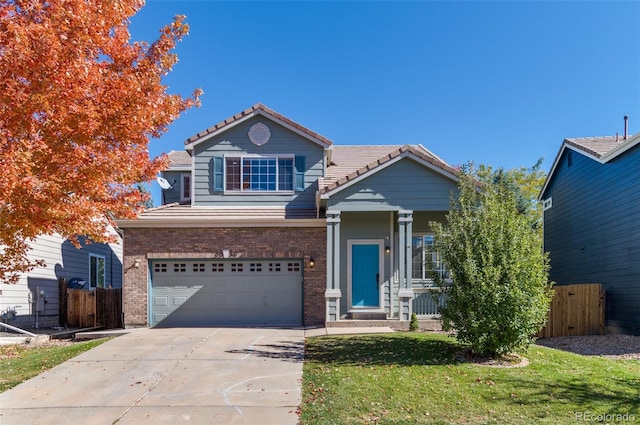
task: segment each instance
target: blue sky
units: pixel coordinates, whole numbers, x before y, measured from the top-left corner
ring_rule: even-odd
[[[159,29],[177,14],[186,14],[191,33],[176,48],[180,61],[164,80],[171,93],[189,94],[196,88],[203,88],[202,107],[189,110],[174,123],[162,138],[151,140],[150,155],[181,149],[186,138],[259,102],[342,145],[420,143],[454,166],[468,161],[507,168],[533,165],[540,156],[547,172],[564,138],[613,135],[623,132],[623,115],[629,115],[629,133],[640,132],[640,1],[573,1],[437,2],[301,1],[279,2],[170,1],[150,0],[131,21],[132,40],[155,41]],[[159,190],[153,182],[154,201],[159,204]]]

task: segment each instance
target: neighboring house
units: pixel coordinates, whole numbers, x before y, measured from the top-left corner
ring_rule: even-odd
[[[286,325],[313,326],[344,319],[409,319],[417,298],[431,299],[423,288],[429,281],[425,267],[425,245],[432,242],[429,220],[444,221],[451,193],[457,190],[457,171],[421,145],[336,146],[329,140],[261,104],[256,105],[187,139],[184,152],[170,152],[171,164],[163,175],[173,187],[163,191],[163,206],[146,211],[138,219],[117,221],[124,234],[124,276],[123,307],[126,326]]]
[[[22,275],[16,284],[8,284],[0,283],[0,310],[4,313],[15,308],[16,316],[13,320],[2,320],[18,327],[50,327],[59,325],[59,278],[71,279],[75,278],[84,281],[86,290],[98,287],[122,287],[122,242],[120,236],[111,228],[118,241],[110,244],[83,243],[81,249],[76,249],[72,243],[58,235],[39,236],[32,244],[28,255],[31,260],[39,259],[44,260],[46,264]]]
[[[640,315],[638,309],[640,305],[640,133],[632,137],[601,137],[565,139],[555,160],[540,195],[544,212],[544,249],[550,253],[551,266],[550,278],[559,285],[586,283],[601,283],[605,293],[605,324],[608,331],[640,335]]]

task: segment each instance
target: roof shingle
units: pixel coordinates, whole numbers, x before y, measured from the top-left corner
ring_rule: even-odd
[[[321,194],[327,193],[352,180],[384,164],[405,153],[410,153],[447,173],[458,175],[458,170],[448,164],[421,145],[357,145],[355,146],[334,146],[330,164],[325,177],[319,181],[319,189]]]
[[[618,136],[607,136],[603,137],[595,137],[573,138],[569,138],[565,139],[565,143],[598,158],[601,158],[605,156],[610,152],[629,139],[623,140],[623,138]]]
[[[190,137],[185,141],[185,145],[189,145],[208,135],[219,131],[225,127],[235,122],[244,118],[261,112],[285,123],[289,126],[312,138],[317,140],[328,146],[332,144],[332,141],[321,135],[301,125],[268,107],[260,103],[258,103],[237,114],[218,123],[213,126]]]

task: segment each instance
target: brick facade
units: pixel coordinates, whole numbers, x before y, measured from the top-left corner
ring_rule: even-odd
[[[124,322],[127,327],[148,326],[148,296],[149,278],[148,261],[154,258],[222,258],[222,249],[230,249],[231,255],[242,258],[289,259],[304,259],[304,283],[303,287],[304,301],[304,326],[322,325],[325,321],[326,257],[326,228],[281,227],[277,228],[247,228],[130,228],[124,230],[124,266],[123,299]],[[314,259],[315,265],[312,269],[309,264],[310,256]],[[139,267],[135,266],[139,259]]]

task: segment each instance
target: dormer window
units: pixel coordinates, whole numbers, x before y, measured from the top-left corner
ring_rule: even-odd
[[[214,186],[220,191],[223,187],[225,192],[245,192],[249,193],[262,192],[290,192],[304,190],[304,157],[297,157],[292,155],[272,156],[228,156],[213,163],[220,162],[220,166],[214,166]],[[224,186],[220,181],[224,175]],[[224,170],[220,169],[223,163]]]

